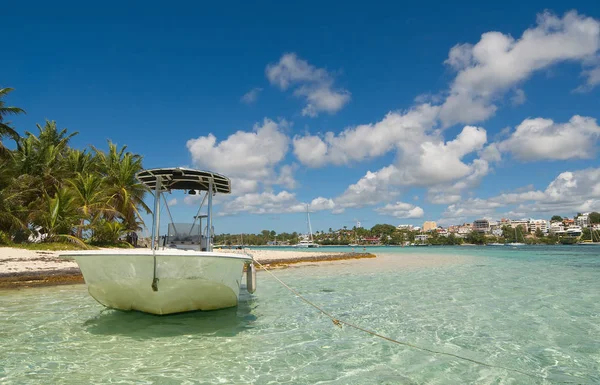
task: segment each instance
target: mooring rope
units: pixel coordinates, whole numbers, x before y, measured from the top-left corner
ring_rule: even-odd
[[[246,252],[249,256],[253,257],[254,262],[260,266],[264,270],[268,273],[283,286],[303,301],[316,309],[330,319],[333,323],[335,325],[341,328],[344,325],[396,344],[435,354],[439,355],[443,355],[470,362],[479,365],[492,368],[502,369],[511,372],[518,373],[531,378],[540,379],[550,381],[547,377],[499,365],[490,364],[480,361],[455,354],[431,349],[419,346],[406,342],[397,340],[380,334],[349,322],[335,317],[331,314],[309,300],[297,291],[285,283],[266,267],[255,259],[251,254]],[[553,381],[556,383],[563,383],[567,384],[572,383],[577,383],[574,381]]]

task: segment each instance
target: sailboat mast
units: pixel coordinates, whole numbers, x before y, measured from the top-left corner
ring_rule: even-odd
[[[313,241],[313,237],[311,225],[309,213],[309,206],[308,203],[306,207],[307,209],[307,216],[308,228],[310,236],[310,240],[312,244]]]

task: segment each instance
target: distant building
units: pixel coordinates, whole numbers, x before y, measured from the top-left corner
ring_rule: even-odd
[[[565,233],[565,228],[562,222],[552,222],[550,225],[550,230],[549,228],[550,233],[558,235],[564,235]]]
[[[489,233],[490,231],[490,224],[488,220],[486,219],[478,219],[480,220],[475,220],[473,223],[472,231],[483,233]]]
[[[361,239],[364,241],[370,244],[376,244],[380,243],[380,238],[378,237],[365,237]]]
[[[591,213],[587,212],[589,213],[584,213],[576,218],[575,219],[575,224],[583,228],[587,228],[589,225],[589,214]]]
[[[528,233],[529,231],[529,219],[524,219],[522,220],[511,220],[510,222],[510,226],[514,229],[521,225],[524,230],[524,232]]]
[[[575,221],[573,219],[565,218],[564,218],[562,222],[565,227],[571,226],[575,224]]]
[[[428,235],[424,234],[417,234],[419,235],[415,235],[415,242],[422,243],[423,243],[428,240]]]
[[[409,230],[409,231],[413,230],[413,225],[405,224],[401,224],[403,225],[398,225],[397,228],[399,230]]]
[[[548,232],[548,227],[549,229],[548,222],[545,220],[538,220],[530,219],[529,222],[529,230],[530,232],[534,232],[538,230],[538,229],[542,231],[544,234]]]
[[[426,232],[432,231],[437,229],[437,225],[435,221],[425,221],[423,225],[423,231]]]

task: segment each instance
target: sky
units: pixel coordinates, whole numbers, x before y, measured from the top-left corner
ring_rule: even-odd
[[[163,2],[43,2],[23,1],[3,5],[3,53],[0,62],[0,86],[16,89],[5,101],[28,112],[11,120],[21,134],[49,119],[77,134],[70,143],[74,148],[93,146],[106,149],[108,139],[144,157],[144,168],[187,166],[222,173],[232,179],[232,194],[215,197],[216,233],[257,233],[263,230],[306,232],[306,204],[310,212],[313,230],[356,226],[371,227],[378,223],[422,225],[428,219],[445,226],[486,218],[540,218],[600,210],[600,164],[598,156],[600,97],[600,2],[462,2],[460,7],[446,2],[298,2],[183,2],[175,5]],[[191,222],[199,203],[195,197],[174,193],[167,197],[176,222]]]

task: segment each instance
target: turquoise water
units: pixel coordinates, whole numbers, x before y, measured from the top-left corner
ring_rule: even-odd
[[[341,328],[295,297],[264,272],[260,273],[256,295],[243,294],[239,307],[220,311],[190,313],[164,317],[105,310],[88,295],[84,285],[0,291],[0,384],[71,384],[94,383],[150,384],[546,384],[563,383],[600,384],[600,248],[592,246],[559,246],[555,247],[474,247],[372,248],[380,257],[373,259],[316,264],[274,271],[278,277],[337,317],[401,341],[533,374],[536,378],[498,368],[492,368],[387,342],[349,327]]]

